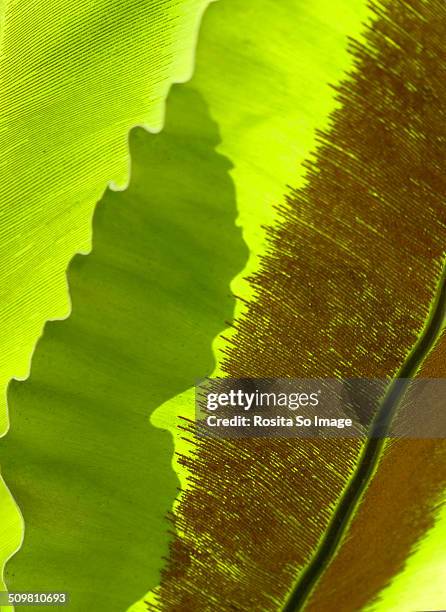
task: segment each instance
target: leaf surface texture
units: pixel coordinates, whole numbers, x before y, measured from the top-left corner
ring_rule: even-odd
[[[374,6],[375,20],[362,43],[352,43],[355,68],[337,89],[342,107],[333,113],[330,129],[319,133],[317,154],[307,162],[306,185],[291,191],[279,208],[282,223],[269,231],[269,249],[252,281],[255,297],[238,323],[223,369],[232,377],[349,377],[390,379],[409,368],[411,376],[424,355],[412,358],[426,334],[437,294],[442,291],[446,218],[444,166],[445,123],[444,54],[445,9],[441,3],[397,0]],[[331,522],[361,467],[369,443],[359,440],[249,440],[198,440],[193,453],[182,461],[195,475],[194,486],[182,497],[175,520],[182,534],[172,545],[171,557],[159,591],[159,609],[207,609],[218,601],[228,610],[296,610],[308,604],[308,596],[334,555],[317,555],[325,534],[338,534]],[[372,599],[394,574],[421,533],[417,528],[389,552],[384,569],[364,595]],[[444,478],[438,473],[429,493],[431,516],[443,487]],[[313,559],[313,577],[309,583],[305,571]],[[344,610],[357,610],[355,601],[348,601]],[[373,480],[380,487],[379,468]]]

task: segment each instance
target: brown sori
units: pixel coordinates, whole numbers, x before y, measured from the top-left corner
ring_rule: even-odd
[[[415,375],[438,336],[444,304],[443,265],[446,241],[446,6],[442,0],[390,0],[370,6],[374,21],[366,27],[364,41],[349,44],[355,66],[336,89],[340,107],[332,114],[329,129],[319,133],[317,151],[308,162],[305,186],[289,193],[279,207],[279,225],[268,230],[269,244],[259,270],[250,280],[256,293],[241,319],[236,321],[223,368],[231,378],[298,377],[386,378]],[[401,441],[393,446],[384,441],[374,448],[370,440],[285,440],[264,438],[235,440],[194,439],[192,456],[181,458],[190,473],[191,488],[180,498],[174,521],[177,531],[157,595],[156,609],[173,611],[310,609],[316,612],[357,610],[372,600],[400,569],[414,544],[433,522],[439,494],[446,484],[446,449],[442,441]],[[422,375],[445,376],[444,341]]]

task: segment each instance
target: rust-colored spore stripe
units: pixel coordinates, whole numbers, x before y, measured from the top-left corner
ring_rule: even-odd
[[[372,477],[381,457],[388,449],[388,440],[384,437],[389,433],[394,416],[403,410],[399,418],[408,423],[413,412],[407,410],[408,397],[411,398],[411,378],[422,364],[430,350],[435,347],[442,330],[446,313],[446,292],[445,273],[441,278],[436,302],[429,322],[414,349],[397,374],[398,378],[390,384],[377,412],[377,417],[370,430],[370,436],[356,470],[344,492],[334,513],[331,522],[322,538],[316,553],[308,564],[292,591],[284,607],[282,612],[294,612],[305,607],[308,599],[327,567],[332,561],[343,538],[349,530],[349,524],[363,498],[363,493],[369,487]],[[427,417],[434,407],[430,404],[437,402],[436,409],[438,409],[438,397],[429,399],[430,405],[424,405],[423,401],[418,400],[416,406],[422,407]],[[446,469],[440,467],[437,477],[441,475],[441,481],[445,483]],[[432,511],[436,508],[432,503],[434,499],[430,498],[426,512]],[[380,473],[379,478],[374,480],[381,488],[382,476]],[[387,532],[381,532],[382,542],[386,539]],[[386,509],[380,506],[379,515]],[[417,423],[412,431],[417,431]],[[437,493],[442,489],[437,486]],[[416,505],[421,500],[414,500]],[[378,525],[383,524],[380,518]],[[431,421],[435,411],[431,415]]]
[[[317,588],[305,608],[306,612],[318,612],[328,610],[360,610],[373,599],[390,577],[400,572],[414,543],[433,526],[440,506],[444,501],[444,495],[439,496],[446,488],[446,439],[400,439],[386,441],[379,468],[379,477],[372,480],[349,530],[348,536],[333,561],[317,584]],[[446,378],[446,332],[444,332],[418,374],[419,378]],[[426,418],[446,411],[446,401],[443,395],[437,395],[429,406],[425,406]],[[401,411],[405,410],[410,397],[402,404]]]
[[[226,353],[225,370],[231,377],[392,377],[400,370],[425,327],[441,273],[446,240],[446,46],[446,6],[442,0],[389,0],[373,7],[376,21],[366,32],[366,44],[352,43],[356,68],[336,90],[342,107],[332,115],[330,131],[318,134],[319,144],[315,156],[309,161],[305,187],[291,192],[280,207],[281,224],[269,232],[269,246],[260,268],[251,281],[256,294],[245,316],[236,323],[236,332]],[[181,459],[191,473],[192,489],[183,495],[175,519],[179,530],[158,593],[158,610],[247,610],[280,610],[314,553],[355,470],[364,444],[361,440],[248,440],[196,440],[193,457]],[[366,596],[371,599],[392,576],[422,531],[401,525],[405,532],[386,555],[386,542],[374,542],[375,554],[383,560],[382,570],[376,572]],[[377,506],[363,529],[373,537],[382,511]],[[372,485],[382,491],[390,482],[378,472]],[[442,482],[439,478],[426,493],[429,506]],[[410,504],[412,499],[402,496],[401,504]],[[346,601],[344,611],[356,610]]]

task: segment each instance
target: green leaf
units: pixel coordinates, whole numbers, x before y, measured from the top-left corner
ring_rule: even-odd
[[[280,207],[280,224],[269,231],[269,247],[260,269],[251,279],[255,297],[237,325],[223,370],[231,377],[347,377],[389,379],[414,375],[437,339],[445,312],[444,260],[446,232],[444,161],[445,127],[442,114],[446,102],[444,33],[446,14],[441,2],[393,1],[375,7],[376,19],[366,36],[366,44],[352,43],[355,71],[337,89],[342,108],[332,113],[330,129],[319,133],[317,154],[307,162],[306,184],[289,192]],[[403,469],[389,478],[389,470],[405,451],[371,440],[317,440],[243,439],[226,441],[200,438],[195,441],[194,452],[181,461],[194,475],[193,485],[180,499],[176,514],[181,531],[172,545],[170,560],[157,593],[157,610],[187,609],[205,610],[222,601],[228,610],[358,610],[369,604],[396,575],[424,532],[433,524],[446,481],[443,440],[432,444],[427,455],[437,468],[425,472],[426,444],[415,445],[412,452],[423,461],[414,461],[409,486],[413,495],[401,497],[400,517],[404,508],[414,519],[399,523],[391,545],[387,544],[388,533],[381,528],[380,504],[370,506],[363,494],[390,496],[395,493],[395,477],[408,477]],[[395,409],[395,401],[370,405],[381,413]],[[363,539],[353,532],[353,519],[362,525]],[[419,490],[416,484],[426,476],[427,480]],[[360,520],[368,506],[368,521]],[[363,563],[372,556],[374,563]]]
[[[154,131],[161,127],[167,90],[171,82],[189,79],[198,22],[207,0],[133,0],[88,0],[75,4],[68,0],[44,1],[5,0],[0,2],[0,281],[1,300],[0,328],[0,436],[7,431],[6,387],[11,377],[22,378],[28,376],[31,353],[46,320],[67,317],[70,308],[66,276],[67,264],[76,252],[86,252],[90,249],[92,212],[109,181],[122,185],[128,180],[128,130],[136,124],[144,124]],[[0,528],[0,564],[20,545],[22,526],[14,502],[1,481]]]
[[[303,182],[303,171],[299,164],[315,145],[315,129],[326,124],[329,113],[337,104],[331,83],[337,82],[352,63],[352,57],[347,52],[347,37],[360,34],[368,14],[365,0],[342,0],[334,4],[328,0],[315,0],[303,3],[299,0],[225,0],[211,5],[204,15],[199,37],[192,86],[202,93],[220,127],[222,138],[219,150],[234,162],[231,173],[236,186],[239,221],[251,254],[247,264],[231,285],[234,294],[241,298],[235,306],[239,317],[244,312],[245,302],[253,297],[252,287],[245,279],[259,267],[259,257],[265,250],[265,225],[275,223],[277,214],[273,204],[281,200],[285,185],[292,181]],[[177,453],[187,453],[190,447],[177,430],[178,415],[194,417],[194,394],[193,389],[161,406],[152,417],[152,423],[172,431]],[[228,330],[213,343],[217,362],[215,374],[220,373],[221,358],[231,334]],[[174,459],[174,466],[183,486],[187,486],[188,470]]]
[[[315,129],[325,126],[329,114],[337,104],[331,84],[336,83],[351,66],[352,58],[347,52],[347,36],[360,36],[368,13],[366,0],[310,0],[223,0],[210,5],[203,18],[197,49],[193,85],[207,101],[212,115],[219,124],[222,136],[221,150],[234,164],[232,175],[236,184],[239,218],[251,255],[249,263],[233,284],[234,293],[246,299],[252,296],[252,289],[246,281],[246,276],[258,268],[260,255],[265,249],[265,225],[274,223],[276,219],[275,203],[280,202],[287,183],[299,184],[304,180],[300,164],[315,145]]]
[[[164,93],[168,80],[184,78],[190,69],[189,56],[197,14],[204,3],[188,1],[177,6],[182,18],[169,20],[176,8],[164,2],[161,23],[153,23],[146,13],[159,6],[155,3],[114,4],[115,24],[103,15],[110,13],[110,3],[82,5],[75,10],[62,3],[54,15],[49,7],[34,3],[31,12],[11,13],[8,17],[9,36],[3,60],[5,74],[19,71],[38,85],[22,90],[23,112],[6,118],[9,132],[26,125],[44,125],[35,139],[25,143],[10,169],[25,180],[40,188],[29,194],[30,207],[39,204],[39,215],[31,221],[23,213],[20,246],[31,244],[22,257],[10,298],[19,306],[17,311],[11,309],[8,326],[3,320],[5,365],[4,378],[27,375],[28,355],[46,317],[63,317],[68,310],[64,272],[68,259],[76,250],[89,248],[90,214],[107,180],[125,181],[126,146],[122,136],[132,121],[149,123],[152,128],[159,127],[163,98],[155,92]],[[232,171],[237,187],[240,216],[252,254],[248,269],[256,268],[258,252],[264,248],[262,224],[274,218],[271,203],[276,200],[302,158],[313,143],[313,128],[325,119],[334,99],[326,80],[336,80],[350,61],[345,50],[346,33],[357,33],[364,10],[363,1],[344,1],[339,10],[324,0],[305,5],[296,0],[279,4],[268,1],[224,0],[211,7],[202,33],[203,39],[198,51],[198,70],[194,85],[212,104],[212,113],[222,125],[224,140],[219,149],[238,163]],[[1,547],[5,558],[19,545],[21,528],[12,501],[6,494],[2,510]],[[16,66],[12,60],[14,50],[21,42],[33,19],[32,35],[27,34],[26,43],[36,49]],[[181,399],[168,403],[170,413],[169,424],[185,407]],[[172,66],[164,73],[161,65],[172,47],[179,51]],[[250,296],[250,287],[240,277],[233,287],[238,295]],[[37,54],[42,69],[34,73],[31,59]],[[269,141],[266,153],[259,156],[261,141]],[[32,301],[33,320],[23,316]],[[150,36],[151,28],[162,30],[162,37]],[[38,90],[47,95],[36,99],[29,93]],[[151,74],[164,76],[164,80],[152,83]],[[11,245],[11,254],[18,247],[15,239]],[[62,69],[43,70],[55,64]],[[72,131],[71,119],[79,129]],[[263,205],[256,205],[260,193]],[[184,483],[185,471],[178,473]],[[159,42],[167,38],[167,48]],[[14,346],[9,331],[14,330]],[[131,17],[120,17],[131,10]],[[68,42],[63,35],[72,33]]]
[[[128,178],[128,130],[135,125],[144,124],[155,130],[161,128],[165,95],[171,82],[189,79],[198,21],[208,0],[87,0],[73,4],[72,0],[36,1],[6,0],[1,28],[0,79],[0,195],[0,285],[2,293],[0,356],[0,434],[8,428],[4,390],[11,377],[22,378],[28,375],[30,354],[46,320],[65,317],[69,309],[65,274],[68,263],[75,253],[90,250],[92,210],[108,183],[124,185]]]
[[[170,435],[150,425],[148,416],[156,406],[189,387],[195,378],[209,375],[215,365],[210,342],[232,316],[234,299],[229,290],[230,279],[243,267],[248,253],[235,223],[236,201],[228,160],[215,151],[220,136],[200,95],[188,86],[178,86],[170,93],[165,131],[155,136],[138,127],[130,135],[132,170],[129,188],[122,192],[107,191],[95,211],[92,255],[75,257],[68,274],[72,300],[72,315],[65,321],[48,323],[35,352],[30,380],[12,383],[9,392],[12,420],[11,429],[2,444],[3,474],[25,518],[25,536],[23,546],[7,565],[6,580],[9,590],[28,591],[62,590],[70,593],[70,611],[125,609],[159,581],[160,558],[167,550],[167,515],[176,494],[177,481],[171,468],[172,444]]]

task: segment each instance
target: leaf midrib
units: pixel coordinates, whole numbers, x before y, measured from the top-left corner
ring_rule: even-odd
[[[295,585],[282,609],[282,612],[296,612],[302,609],[316,584],[330,560],[334,557],[338,545],[360,500],[363,492],[371,479],[385,441],[385,435],[389,430],[395,411],[409,383],[409,379],[413,377],[441,334],[446,313],[446,261],[424,330],[399,370],[397,376],[390,384],[377,415],[371,426],[370,436],[364,448],[356,470],[345,490],[335,512],[315,554]]]

